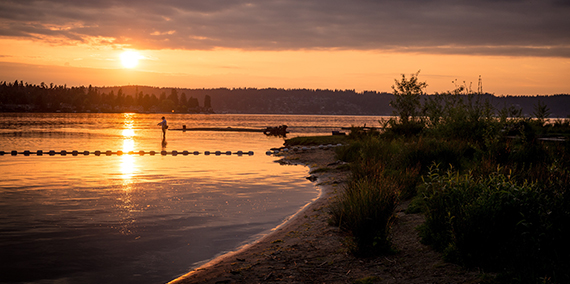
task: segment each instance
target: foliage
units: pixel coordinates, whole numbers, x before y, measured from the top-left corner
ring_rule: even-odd
[[[570,250],[565,242],[570,238],[570,228],[566,225],[570,220],[570,140],[570,120],[548,120],[550,110],[539,101],[535,106],[535,118],[525,117],[521,109],[511,105],[496,110],[481,93],[473,93],[461,86],[450,92],[423,97],[418,108],[416,97],[405,103],[396,104],[408,118],[392,119],[379,122],[386,128],[381,132],[354,128],[349,136],[350,144],[337,150],[340,159],[350,162],[351,178],[345,193],[333,211],[333,220],[354,223],[354,227],[346,224],[341,227],[352,234],[358,251],[365,249],[373,251],[367,243],[359,244],[360,239],[371,239],[370,235],[384,236],[379,232],[362,230],[358,225],[374,216],[368,209],[356,210],[356,204],[364,208],[382,205],[382,201],[374,201],[369,192],[395,189],[396,184],[400,199],[414,198],[408,212],[424,212],[427,221],[420,227],[422,241],[443,252],[447,260],[500,273],[498,280],[506,283],[569,282]],[[424,84],[417,81],[417,74],[410,81],[403,76],[399,86],[394,87],[395,93],[403,93],[407,90],[421,90]],[[346,212],[352,213],[350,218],[345,217]],[[363,201],[355,197],[370,199]],[[557,138],[551,141],[543,138]]]
[[[351,247],[353,252],[357,255],[364,256],[374,255],[391,251],[391,242],[389,236],[390,229],[394,219],[394,211],[397,205],[400,187],[394,179],[387,178],[381,174],[381,170],[373,166],[379,171],[375,174],[363,179],[352,179],[343,192],[340,197],[333,205],[331,210],[332,216],[332,223],[342,229],[351,233],[353,244]]]
[[[403,73],[400,81],[395,80],[395,85],[392,86],[394,97],[390,104],[394,109],[394,114],[400,118],[400,123],[405,125],[411,121],[413,122],[419,114],[420,108],[421,107],[420,96],[424,94],[424,90],[427,86],[427,83],[418,81],[418,77],[420,70],[416,74],[412,74],[410,79],[406,79],[406,77]]]
[[[471,174],[461,175],[451,169],[442,175],[436,164],[426,177],[421,194],[425,202],[426,223],[421,227],[422,241],[444,251],[446,259],[470,266],[476,266],[497,272],[508,271],[511,275],[510,281],[516,280],[525,283],[535,283],[540,277],[547,276],[560,283],[570,281],[570,275],[567,269],[570,264],[567,256],[570,251],[566,242],[570,236],[570,231],[566,225],[570,220],[570,197],[567,184],[550,183],[546,184],[524,182],[520,183],[509,176],[497,171],[487,176],[476,177]],[[550,174],[561,175],[568,181],[568,172],[557,172],[552,167]]]
[[[480,95],[474,94],[461,95],[462,87],[454,91],[441,94],[436,94],[427,98],[423,108],[425,128],[428,135],[448,139],[460,139],[467,140],[478,143],[482,143],[491,136],[496,135],[499,130],[496,121],[493,116],[495,110],[488,101],[484,101]]]
[[[545,121],[550,115],[551,113],[549,108],[543,103],[539,100],[538,100],[536,106],[535,104],[535,109],[533,113],[535,115],[537,123],[541,126],[543,126]]]

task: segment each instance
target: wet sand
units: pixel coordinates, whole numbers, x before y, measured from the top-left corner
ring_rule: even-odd
[[[270,234],[238,251],[224,255],[170,282],[174,284],[191,283],[336,283],[352,283],[359,280],[369,283],[479,283],[479,273],[465,269],[455,265],[443,262],[440,254],[421,244],[415,228],[423,222],[423,214],[404,214],[408,202],[403,202],[399,207],[397,220],[392,230],[392,240],[397,250],[395,254],[363,259],[354,257],[349,251],[346,242],[347,235],[328,223],[329,216],[328,207],[338,192],[343,190],[348,174],[344,167],[340,168],[332,150],[315,150],[298,153],[289,153],[280,162],[286,164],[296,164],[309,166],[311,173],[306,174],[317,178],[316,182],[322,190],[320,197]]]

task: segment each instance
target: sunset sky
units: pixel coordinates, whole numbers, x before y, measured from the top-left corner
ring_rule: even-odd
[[[386,1],[378,0],[252,0],[248,1],[196,0],[98,0],[84,1],[62,0],[0,0],[0,81],[20,80],[34,84],[42,83],[72,86],[88,85],[99,86],[138,85],[187,88],[252,87],[373,90],[390,92],[395,79],[420,71],[420,80],[428,82],[427,93],[442,92],[454,89],[454,80],[469,85],[475,90],[481,75],[484,91],[498,95],[525,95],[570,93],[570,0],[521,1],[515,0],[489,0],[485,1],[417,0]],[[121,61],[121,55],[130,50],[135,58],[128,62]]]

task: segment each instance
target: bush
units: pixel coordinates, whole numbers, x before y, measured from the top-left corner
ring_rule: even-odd
[[[567,256],[570,252],[566,243],[570,236],[570,231],[566,225],[570,220],[570,208],[568,187],[555,184],[541,185],[534,183],[517,183],[505,175],[498,172],[485,177],[476,178],[469,174],[460,175],[450,170],[441,176],[437,167],[434,167],[425,180],[421,193],[425,202],[426,221],[420,228],[422,241],[443,252],[447,260],[456,262],[469,266],[476,266],[497,272],[509,272],[511,281],[515,280],[525,283],[532,283],[545,276],[562,283],[570,281],[568,269],[570,262]]]

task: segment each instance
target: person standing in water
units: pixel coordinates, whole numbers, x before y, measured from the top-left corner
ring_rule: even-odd
[[[162,117],[162,121],[156,125],[162,126],[163,140],[165,140],[166,131],[168,128],[167,122],[164,116]]]

